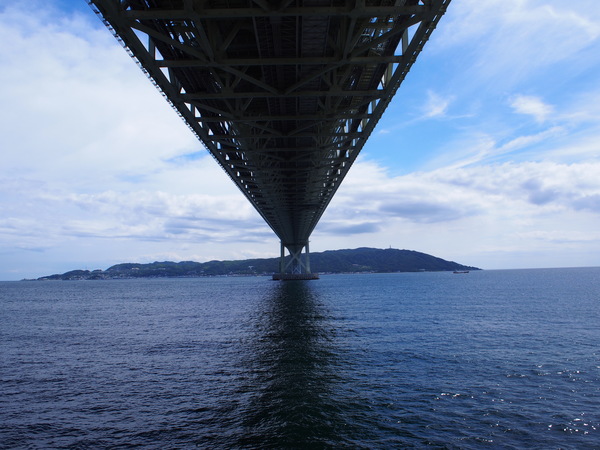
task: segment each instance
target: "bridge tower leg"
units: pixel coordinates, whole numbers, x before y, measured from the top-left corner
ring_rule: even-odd
[[[318,279],[319,277],[317,273],[312,273],[310,267],[310,255],[308,241],[304,244],[299,244],[287,245],[281,242],[281,247],[279,267],[279,273],[275,273],[272,278],[275,280],[297,280]],[[288,250],[290,258],[286,261],[285,249]],[[303,250],[305,250],[305,254],[301,255]]]

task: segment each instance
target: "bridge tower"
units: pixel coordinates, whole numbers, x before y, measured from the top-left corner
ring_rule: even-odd
[[[311,279],[317,279],[319,278],[318,274],[311,271],[310,260],[309,243],[307,242],[303,245],[299,244],[287,246],[282,241],[281,246],[281,251],[279,267],[279,272],[273,275],[273,280],[288,280]],[[289,258],[286,260],[285,250],[287,249],[289,253]],[[303,249],[305,253],[302,254]]]
[[[93,9],[277,235],[281,243],[280,279],[316,277],[311,273],[308,244],[310,235],[403,80],[448,6],[448,0],[87,0]]]

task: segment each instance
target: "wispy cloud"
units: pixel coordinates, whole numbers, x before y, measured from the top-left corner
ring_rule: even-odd
[[[427,101],[424,107],[424,117],[429,118],[442,117],[446,115],[449,106],[452,98],[443,98],[438,94],[431,90],[427,91],[428,96]]]
[[[558,62],[571,60],[574,56],[583,51],[600,37],[600,13],[595,0],[582,0],[575,9],[569,4],[558,1],[537,2],[532,0],[491,0],[484,2],[476,0],[462,0],[458,7],[454,4],[449,10],[447,19],[436,40],[438,51],[448,51],[449,47],[461,46],[463,69],[471,75],[471,83],[478,85],[483,82],[493,82],[498,87],[506,88]],[[579,71],[588,66],[590,61],[577,60],[564,70]]]

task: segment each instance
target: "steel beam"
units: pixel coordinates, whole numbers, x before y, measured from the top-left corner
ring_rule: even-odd
[[[398,0],[392,6],[388,0],[286,0],[276,5],[265,0],[89,0],[90,5],[273,230],[291,254],[290,270],[310,271],[310,263],[301,263],[302,248],[308,253],[308,239],[326,208],[449,4],[450,0]]]

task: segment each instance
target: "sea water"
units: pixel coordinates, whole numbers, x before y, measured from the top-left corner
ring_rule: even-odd
[[[524,270],[350,275],[329,275],[315,281],[274,282],[265,277],[238,277],[94,281],[0,282],[0,448],[394,448],[421,447],[464,448],[600,448],[600,268]]]

